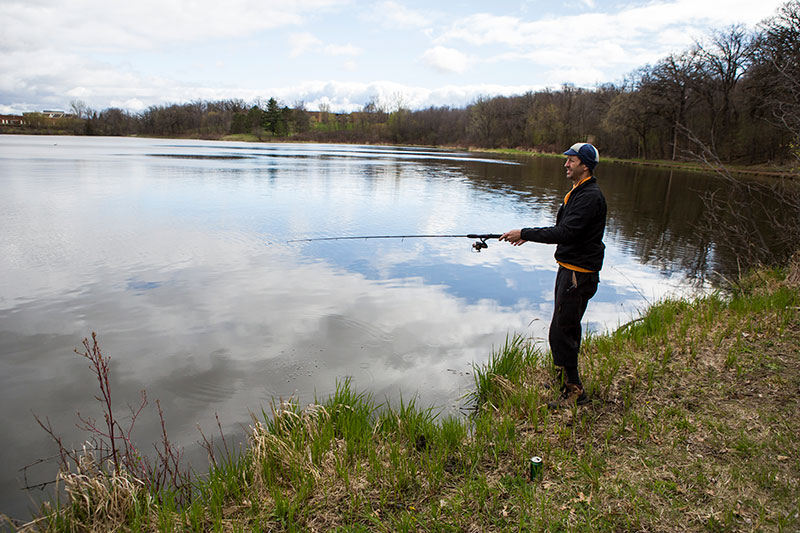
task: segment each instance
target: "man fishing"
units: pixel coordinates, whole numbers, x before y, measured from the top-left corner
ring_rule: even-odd
[[[572,181],[572,188],[566,195],[557,213],[555,226],[547,227],[515,229],[503,234],[499,239],[518,246],[530,241],[557,245],[554,256],[559,266],[556,278],[554,310],[549,331],[549,341],[554,363],[559,369],[561,394],[558,400],[548,404],[551,409],[589,403],[578,372],[578,357],[581,339],[581,321],[589,301],[596,292],[603,261],[605,245],[602,241],[606,222],[607,208],[605,199],[593,174],[596,166],[599,162],[599,153],[593,145],[588,143],[576,143],[563,153],[568,157],[565,163],[566,177]]]

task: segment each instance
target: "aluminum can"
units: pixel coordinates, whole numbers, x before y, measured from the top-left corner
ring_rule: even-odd
[[[532,481],[540,479],[542,475],[543,471],[543,465],[542,458],[538,456],[535,456],[530,459],[530,480]]]

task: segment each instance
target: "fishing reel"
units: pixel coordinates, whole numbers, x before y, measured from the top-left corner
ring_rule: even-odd
[[[477,253],[480,253],[482,249],[488,249],[488,245],[486,242],[486,238],[481,238],[480,240],[473,243],[472,246],[473,250]]]

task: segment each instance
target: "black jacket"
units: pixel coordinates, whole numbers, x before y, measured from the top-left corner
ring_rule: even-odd
[[[555,260],[593,271],[599,271],[602,267],[605,246],[602,241],[606,222],[607,208],[605,198],[597,184],[596,178],[592,177],[572,191],[566,205],[562,204],[556,218],[556,225],[551,227],[522,229],[521,236],[523,240],[545,243],[557,244]]]

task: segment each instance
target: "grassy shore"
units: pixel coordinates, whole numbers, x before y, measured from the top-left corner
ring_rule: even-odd
[[[29,531],[598,531],[799,531],[800,522],[800,256],[787,268],[754,272],[728,291],[697,300],[666,301],[653,306],[640,318],[607,335],[591,336],[583,345],[581,359],[585,384],[593,400],[588,406],[551,412],[545,402],[554,397],[552,368],[525,338],[512,338],[476,371],[472,394],[477,407],[473,416],[440,416],[410,400],[383,406],[348,382],[340,383],[335,395],[303,408],[291,403],[277,404],[253,421],[247,445],[240,453],[224,453],[207,475],[195,481],[191,500],[180,506],[173,492],[147,493],[133,476],[81,478],[62,475],[72,498],[22,529]],[[536,454],[544,459],[541,479],[529,480],[529,459]]]

